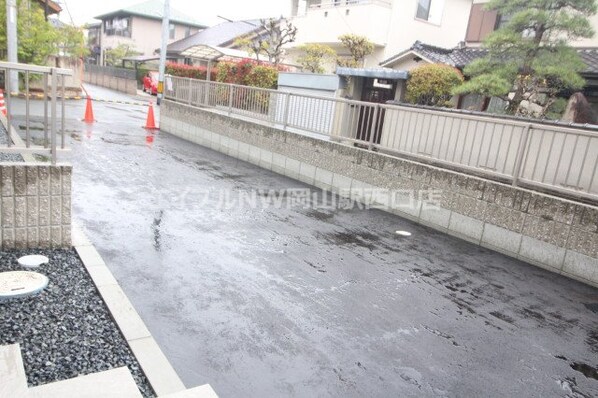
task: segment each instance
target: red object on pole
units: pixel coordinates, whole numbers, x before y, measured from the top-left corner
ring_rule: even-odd
[[[146,121],[146,125],[143,127],[146,129],[156,130],[158,128],[155,123],[153,104],[152,102],[149,102],[149,106],[148,113]]]
[[[4,96],[3,91],[4,90],[0,89],[0,110],[5,116],[7,115],[7,111]]]
[[[87,99],[86,108],[84,117],[83,121],[87,123],[91,123],[95,122],[92,106],[92,101],[90,97],[88,95]]]

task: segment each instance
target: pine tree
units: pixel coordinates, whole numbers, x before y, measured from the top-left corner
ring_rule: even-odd
[[[492,0],[485,6],[489,10],[497,10],[499,15],[505,16],[509,19],[502,27],[489,35],[482,45],[488,50],[488,55],[471,63],[464,71],[471,79],[455,90],[455,94],[473,93],[499,97],[508,102],[507,112],[511,114],[523,114],[528,112],[521,106],[523,100],[536,101],[546,96],[542,102],[544,115],[562,90],[578,90],[586,84],[580,73],[585,66],[578,53],[568,44],[576,39],[593,37],[594,31],[588,19],[597,12],[596,0]]]

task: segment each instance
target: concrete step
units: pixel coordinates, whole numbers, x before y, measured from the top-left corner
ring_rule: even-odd
[[[27,382],[21,355],[20,347],[18,343],[12,345],[4,346],[0,346],[0,397],[22,397],[26,395],[27,391]]]
[[[182,391],[175,393],[162,396],[159,398],[219,398],[215,392],[209,384],[204,385]]]
[[[89,398],[133,398],[142,396],[136,384],[127,367],[122,367],[87,375],[30,388],[27,397],[32,398],[62,398],[66,397]]]
[[[29,388],[28,387],[19,344],[0,346],[0,398],[64,398],[68,397],[87,398],[141,398],[142,396],[134,380],[127,367],[122,367],[78,377]]]

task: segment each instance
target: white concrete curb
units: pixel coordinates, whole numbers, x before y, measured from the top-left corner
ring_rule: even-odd
[[[171,398],[179,397],[196,398],[217,398],[216,394],[210,386],[206,385],[187,390],[175,371],[147,328],[97,251],[77,224],[72,222],[72,244],[90,275],[103,299],[140,365],[150,384],[158,397],[166,395]]]

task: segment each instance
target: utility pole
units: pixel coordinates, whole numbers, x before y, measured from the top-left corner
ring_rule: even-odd
[[[164,81],[166,58],[167,48],[169,37],[169,30],[170,2],[169,0],[164,0],[164,10],[162,22],[162,40],[160,54],[159,75],[159,79],[157,93],[157,103],[159,106],[164,95]]]
[[[17,9],[16,0],[6,0],[7,32],[6,31],[7,38],[7,54],[8,62],[17,63],[18,61],[17,48],[18,44],[17,39]],[[10,71],[8,77],[4,76],[7,80],[5,83],[5,89],[15,92],[19,92],[18,77],[18,71]]]

